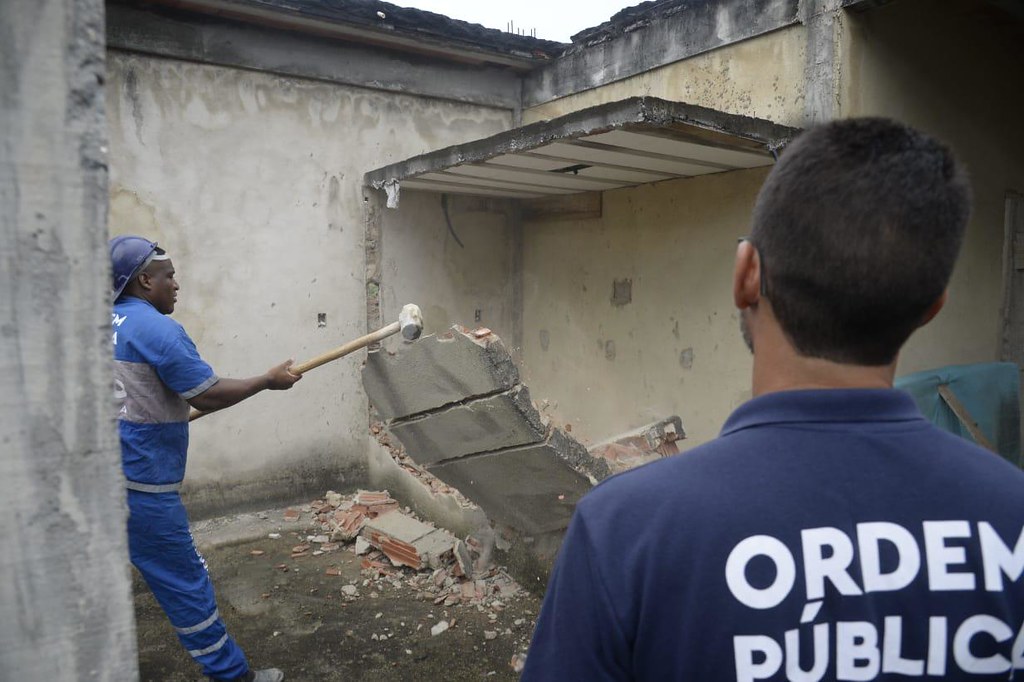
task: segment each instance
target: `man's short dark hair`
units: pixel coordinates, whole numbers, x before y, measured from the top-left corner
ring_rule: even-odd
[[[765,277],[765,294],[781,326],[800,354],[843,363],[875,366],[889,363],[948,285],[970,213],[970,191],[965,172],[945,145],[905,125],[879,117],[836,121],[807,130],[790,144],[762,187],[754,210],[752,240],[760,255]]]

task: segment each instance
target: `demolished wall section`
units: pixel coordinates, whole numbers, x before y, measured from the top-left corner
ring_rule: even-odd
[[[475,502],[492,519],[526,535],[558,534],[567,527],[577,501],[598,481],[611,474],[607,461],[591,457],[584,447],[563,430],[549,423],[536,409],[502,340],[486,328],[471,332],[455,326],[443,335],[426,337],[395,352],[381,351],[369,354],[362,376],[371,404],[378,406],[390,432],[401,441],[413,461]]]

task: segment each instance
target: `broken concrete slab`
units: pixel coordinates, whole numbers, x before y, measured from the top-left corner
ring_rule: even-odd
[[[445,482],[477,504],[491,521],[500,523],[509,534],[504,546],[511,571],[528,579],[531,589],[542,590],[576,503],[596,483],[612,473],[607,460],[594,457],[565,430],[550,427],[531,402],[528,390],[520,381],[509,352],[488,329],[470,333],[456,326],[451,331],[454,341],[433,346],[438,353],[448,350],[456,354],[468,351],[484,357],[462,357],[460,363],[439,361],[450,370],[469,365],[477,375],[475,392],[516,381],[512,387],[483,395],[459,395],[448,392],[443,398],[411,395],[434,390],[420,369],[411,369],[408,377],[396,370],[386,376],[392,387],[368,389],[372,401],[374,392],[389,401],[393,395],[405,396],[406,408],[386,408],[392,415],[433,403],[439,406],[392,419],[384,424],[373,423],[370,430],[380,442],[412,461],[408,469]],[[400,367],[404,353],[421,357],[410,343],[386,361]],[[411,555],[409,549],[390,545],[393,556]],[[458,387],[463,377],[446,377],[446,388]],[[375,382],[384,376],[378,371],[363,373]],[[501,547],[477,547],[482,557]],[[469,567],[462,556],[461,577],[469,575]],[[449,594],[444,600],[459,600],[462,596]],[[391,439],[401,441],[402,447],[396,447]],[[451,546],[445,548],[447,557],[452,555]],[[478,575],[479,566],[473,566],[473,575]],[[489,383],[477,381],[490,376]]]
[[[427,467],[429,471],[456,488],[479,505],[495,520],[531,534],[538,534],[567,528],[576,502],[590,490],[594,482],[608,475],[609,471],[606,461],[590,459],[584,447],[559,429],[553,429],[548,439],[540,443],[452,460]],[[591,470],[593,479],[578,469]]]
[[[543,440],[547,429],[539,413],[531,402],[528,390],[521,384],[511,390],[391,424],[390,430],[406,447],[411,457],[419,464],[426,465],[471,454],[524,445]]]
[[[438,529],[400,512],[386,514],[365,522],[361,535],[374,547],[380,550],[396,565],[403,565],[418,570],[424,566],[435,568],[441,565],[441,556],[452,550],[456,541],[454,537],[446,531]]]
[[[399,353],[393,354],[383,350],[368,354],[362,373],[363,383],[371,403],[385,420],[406,417],[463,401],[471,397],[483,396],[511,389],[519,380],[518,370],[499,337],[489,332],[479,336],[458,327],[454,327],[445,334],[425,337],[415,343],[404,345]]]

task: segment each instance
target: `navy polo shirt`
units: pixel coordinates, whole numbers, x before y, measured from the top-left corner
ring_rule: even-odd
[[[715,441],[614,477],[597,486],[578,505],[550,581],[522,679],[527,680],[756,680],[1007,679],[1024,666],[1024,474],[996,455],[932,426],[902,391],[861,389],[777,392],[759,397],[736,409]]]

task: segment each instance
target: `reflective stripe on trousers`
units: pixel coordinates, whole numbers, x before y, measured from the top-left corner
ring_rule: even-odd
[[[177,492],[149,493],[129,489],[128,496],[130,514],[128,523],[130,556],[133,563],[140,572],[174,627],[183,646],[201,666],[205,675],[226,680],[240,677],[248,671],[248,664],[242,651],[229,635],[217,609],[213,588],[204,561],[195,546],[189,529],[187,515]]]

